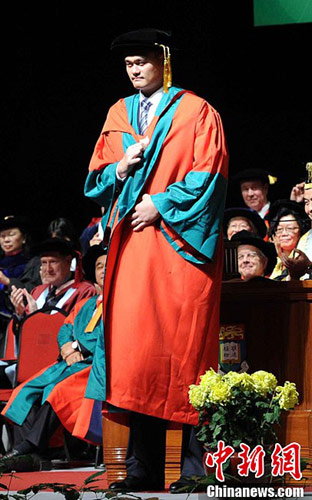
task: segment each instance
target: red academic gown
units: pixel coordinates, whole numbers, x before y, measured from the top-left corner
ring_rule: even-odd
[[[133,232],[128,216],[120,220],[119,214],[126,202],[131,209],[131,201],[127,202],[127,186],[123,186],[122,199],[105,209],[110,211],[110,220],[113,226],[107,260],[104,287],[104,328],[107,370],[107,389],[102,391],[103,399],[117,407],[181,423],[196,424],[198,416],[189,403],[188,392],[190,384],[198,383],[199,376],[211,367],[217,369],[218,355],[219,311],[223,258],[222,239],[220,231],[225,195],[227,172],[227,152],[221,120],[217,112],[204,100],[191,93],[187,93],[182,96],[174,112],[171,125],[163,142],[152,172],[148,175],[136,200],[138,203],[144,193],[152,195],[152,199],[161,216],[160,220],[139,232]],[[123,136],[128,133],[137,141],[141,138],[129,122],[125,101],[121,99],[110,111],[92,158],[85,190],[87,195],[104,206],[108,188],[104,178],[105,170],[121,159],[124,153]],[[159,117],[155,116],[145,134],[152,142],[157,132]],[[90,390],[90,397],[101,398],[101,391]],[[141,175],[140,168],[135,168],[133,176]],[[201,231],[209,233],[201,239]]]
[[[95,288],[93,284],[87,281],[73,281],[71,280],[68,285],[63,288],[57,295],[59,299],[55,306],[56,307],[63,309],[69,313],[75,305],[77,303],[84,298],[88,298],[93,296],[97,293]],[[38,308],[41,309],[45,300],[45,298],[48,292],[49,285],[40,285],[34,288],[31,292],[31,294],[36,301]]]

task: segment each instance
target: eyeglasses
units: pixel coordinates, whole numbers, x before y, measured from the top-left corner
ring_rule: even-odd
[[[240,262],[245,258],[255,260],[259,258],[260,258],[260,256],[257,252],[253,251],[248,251],[250,252],[246,252],[238,253],[238,261]]]
[[[299,229],[299,226],[290,226],[288,227],[278,227],[276,230],[276,234],[280,235],[281,234],[284,232],[291,234],[295,234]]]

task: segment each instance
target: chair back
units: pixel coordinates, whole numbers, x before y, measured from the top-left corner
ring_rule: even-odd
[[[54,307],[49,311],[45,311],[39,310],[27,316],[23,321],[20,328],[18,361],[15,385],[23,382],[40,370],[57,360],[59,354],[59,350],[57,340],[57,336],[60,328],[64,322],[65,318],[68,314],[66,311]]]
[[[8,324],[7,326],[4,345],[3,360],[12,360],[16,359],[15,344],[15,336],[13,332],[13,319],[11,319]]]

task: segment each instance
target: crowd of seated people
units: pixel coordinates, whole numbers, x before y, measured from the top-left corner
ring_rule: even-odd
[[[289,199],[269,200],[270,185],[277,180],[266,171],[261,169],[248,169],[237,173],[233,178],[234,184],[238,185],[243,207],[226,208],[224,216],[224,239],[238,242],[246,237],[246,230],[252,235],[256,235],[269,244],[268,248],[274,265],[272,269],[266,268],[264,277],[280,281],[311,279],[312,239],[311,223],[312,215],[312,184],[308,182],[299,182],[291,189]],[[238,262],[238,270],[241,277],[245,282],[253,277],[249,271],[248,278],[241,271],[240,263]],[[254,277],[258,277],[259,268],[249,265],[250,269],[253,267]]]
[[[0,467],[3,471],[18,470],[16,471],[36,470],[40,468],[40,458],[47,457],[50,439],[61,424],[72,435],[87,439],[95,444],[101,444],[102,440],[101,409],[97,406],[91,411],[88,403],[84,408],[83,401],[98,336],[103,334],[103,326],[101,320],[101,295],[95,295],[76,302],[69,315],[58,333],[59,359],[45,370],[41,371],[19,386],[13,392],[7,404],[1,413],[13,423],[13,434],[14,438],[13,449],[0,458]],[[101,245],[96,245],[89,248],[84,257],[84,266],[87,278],[100,288],[103,281],[106,256],[106,249]],[[94,417],[95,411],[100,412],[98,419]]]
[[[32,249],[35,258],[39,259],[40,267],[38,267],[37,260],[32,264],[39,274],[40,283],[29,291],[24,286],[20,287],[16,284],[10,284],[10,301],[14,311],[12,316],[13,328],[18,343],[20,325],[25,316],[38,310],[49,309],[53,306],[63,310],[68,313],[81,299],[95,295],[97,292],[94,284],[84,279],[80,253],[67,234],[50,232],[49,238],[35,245]],[[0,383],[2,388],[11,387],[15,379],[16,363],[2,360],[0,366]],[[55,222],[51,225],[55,229]]]
[[[31,245],[27,255],[24,249],[27,236],[25,227],[20,224],[23,218],[15,216],[5,217],[2,227],[3,233],[3,254],[7,261],[14,243],[16,239],[21,243],[19,247],[15,246],[13,255],[19,256],[19,272],[11,273],[11,275],[3,265],[1,276],[10,278],[4,283],[2,288],[11,313],[8,319],[12,324],[16,340],[14,345],[18,347],[18,339],[20,332],[20,327],[25,317],[37,311],[42,311],[46,314],[52,314],[59,309],[69,314],[88,299],[97,296],[101,291],[101,287],[94,273],[90,272],[88,250],[96,249],[100,240],[97,230],[92,238],[87,243],[83,258],[79,240],[72,224],[68,219],[62,218],[52,220],[48,226],[45,237],[41,242]],[[10,388],[14,387],[17,362],[1,358],[0,363],[0,389]],[[82,356],[81,351],[72,350],[73,356]],[[69,356],[67,362],[71,365],[74,358]],[[18,362],[18,351],[15,352]],[[103,248],[101,244],[101,251],[103,254]],[[18,262],[16,257],[13,262]]]

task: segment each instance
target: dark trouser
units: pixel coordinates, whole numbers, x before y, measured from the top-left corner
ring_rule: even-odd
[[[33,405],[29,413],[24,422],[21,426],[17,425],[14,425],[14,448],[23,453],[28,453],[32,451],[37,451],[42,453],[48,449],[49,440],[59,426],[60,422],[56,414],[52,408],[48,403],[41,406]]]
[[[151,484],[160,488],[164,487],[165,456],[166,450],[166,435],[167,421],[146,415],[136,413],[132,413],[130,417],[130,433],[126,459],[127,474],[133,476],[144,479],[148,479]],[[184,425],[183,430],[181,458],[181,475],[186,476],[196,475],[203,476],[204,472],[202,461],[204,451],[200,443],[197,441],[193,427],[188,425]]]
[[[203,456],[205,451],[201,443],[197,440],[194,427],[189,425],[183,425],[182,443],[181,458],[181,476],[190,476],[194,475],[199,476],[204,476],[205,472],[203,466]]]
[[[151,484],[158,488],[164,488],[164,482],[165,457],[166,445],[166,433],[167,421],[153,417],[137,413],[131,413],[130,418],[130,431],[128,447],[125,461],[127,470],[127,474],[133,476],[144,479],[148,479]]]

